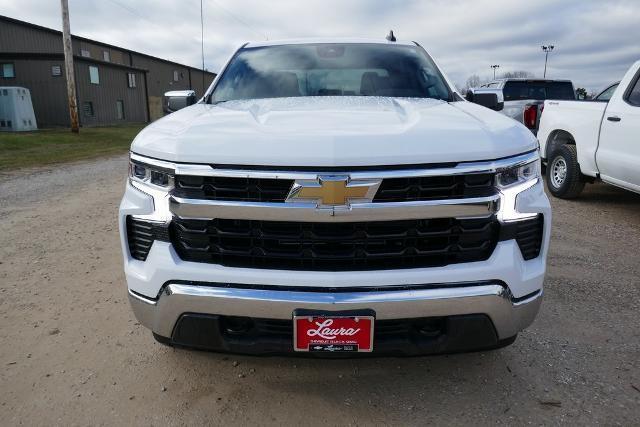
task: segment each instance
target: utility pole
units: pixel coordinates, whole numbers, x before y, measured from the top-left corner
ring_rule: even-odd
[[[203,97],[206,91],[205,84],[205,70],[204,47],[204,29],[203,6],[203,0],[200,0],[201,27],[201,44],[202,66],[202,85],[203,91],[202,93]]]
[[[496,76],[496,69],[500,67],[500,65],[496,64],[490,66],[493,70],[493,77],[495,80]]]
[[[68,0],[61,0],[62,17],[63,25],[63,46],[64,50],[65,66],[67,85],[67,93],[71,127],[71,131],[75,133],[79,133],[79,124],[76,93],[72,45],[71,40],[69,16],[68,4]]]
[[[545,51],[545,64],[544,69],[543,78],[546,78],[546,74],[548,57],[549,53],[553,51],[554,47],[554,45],[542,45],[541,47],[543,51],[544,53]]]

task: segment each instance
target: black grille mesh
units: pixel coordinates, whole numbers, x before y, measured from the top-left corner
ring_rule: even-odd
[[[440,219],[342,223],[308,223],[221,219],[205,220],[174,219],[171,228],[171,238],[175,249],[183,260],[218,264],[235,267],[333,271],[367,270],[428,267],[467,262],[486,260],[491,254],[498,240],[499,226],[495,217],[484,219],[463,220],[451,219]]]
[[[176,176],[175,181],[175,188],[172,193],[178,197],[214,200],[227,200],[257,202],[284,202],[293,184],[293,180],[279,179],[240,178],[218,177],[185,176]]]
[[[543,215],[538,215],[535,219],[517,222],[516,236],[516,240],[521,251],[522,255],[525,260],[533,259],[539,256],[543,238]]]
[[[128,216],[126,220],[127,236],[128,244],[130,253],[133,258],[142,261],[146,260],[154,240],[169,241],[168,228],[165,224],[138,219]]]
[[[396,202],[459,198],[480,197],[495,194],[494,179],[493,173],[472,175],[444,176],[384,179],[373,201],[378,202]]]
[[[398,178],[384,179],[373,201],[378,202],[394,202],[479,197],[495,194],[494,174],[469,174],[469,175]],[[177,197],[213,200],[228,200],[258,202],[284,202],[293,184],[293,180],[279,179],[212,177],[178,175],[175,179],[176,186],[172,193]]]

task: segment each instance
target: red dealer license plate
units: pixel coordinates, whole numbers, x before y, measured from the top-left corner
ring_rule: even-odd
[[[306,352],[371,352],[373,349],[374,315],[348,315],[323,313],[319,314],[295,312],[293,317],[294,325],[294,350]]]

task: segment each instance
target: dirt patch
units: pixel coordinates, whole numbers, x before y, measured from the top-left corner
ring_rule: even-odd
[[[640,420],[640,282],[640,196],[607,186],[590,185],[581,200],[569,202],[553,199],[554,226],[544,302],[538,319],[512,346],[498,351],[448,356],[359,360],[318,360],[247,357],[169,349],[156,343],[148,330],[137,324],[128,305],[117,228],[117,209],[124,186],[126,157],[79,164],[13,178],[0,184],[0,419],[4,425],[97,424],[278,424],[359,425],[382,424],[412,425],[439,424],[557,424],[637,424]]]

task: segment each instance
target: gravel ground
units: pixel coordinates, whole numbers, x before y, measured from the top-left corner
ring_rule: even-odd
[[[150,333],[136,322],[127,302],[115,216],[126,174],[126,157],[69,165],[46,171],[30,171],[0,176],[0,425],[174,424],[421,425],[428,423],[463,425],[473,424],[577,424],[640,425],[640,196],[603,185],[590,185],[579,201],[553,200],[554,226],[545,299],[537,321],[511,346],[494,352],[415,358],[384,358],[365,360],[313,360],[290,358],[260,358],[176,350],[156,344]]]

